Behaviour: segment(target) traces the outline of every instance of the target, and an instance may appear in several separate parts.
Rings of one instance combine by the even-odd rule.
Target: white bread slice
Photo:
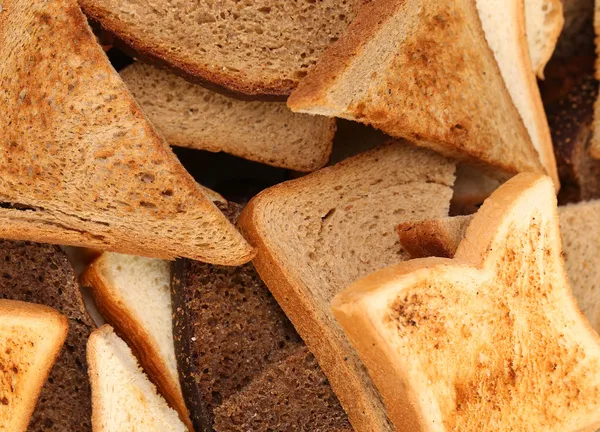
[[[364,278],[336,297],[332,305],[334,313],[362,358],[385,400],[389,415],[398,430],[423,431],[441,431],[524,430],[573,432],[596,430],[600,425],[600,377],[596,372],[600,363],[600,339],[578,309],[568,283],[561,255],[561,244],[554,188],[551,179],[534,174],[521,174],[501,186],[483,205],[472,221],[453,259],[427,258],[398,264]]]
[[[600,200],[596,200],[558,207],[565,265],[571,288],[579,306],[595,330],[600,333],[600,267],[596,264],[600,253]],[[459,244],[463,239],[472,217],[452,217],[426,221],[408,222],[400,224],[398,229],[401,243],[404,249],[414,258],[419,258],[432,256],[439,257],[453,257]]]
[[[363,6],[343,37],[329,48],[288,99],[288,105],[293,111],[339,117],[370,124],[392,136],[413,139],[415,144],[431,148],[443,154],[491,167],[508,173],[545,172],[527,131],[507,89],[493,54],[485,40],[485,36],[474,0],[379,0]]]
[[[527,42],[533,70],[540,79],[544,79],[544,68],[552,56],[564,24],[563,5],[561,0],[524,0],[526,26]]]
[[[357,279],[373,271],[406,258],[394,233],[397,218],[413,220],[424,214],[446,215],[448,211],[455,164],[434,153],[398,141],[387,144],[301,178],[268,188],[250,201],[238,220],[238,226],[259,252],[253,262],[258,272],[317,359],[348,415],[354,429],[361,432],[375,432],[391,430],[379,395],[360,361],[331,314],[329,303],[335,294]]]
[[[75,0],[5,0],[0,18],[0,187],[0,237],[86,247],[166,258],[184,256],[215,263],[235,265],[248,261],[253,255],[252,249],[208,198],[181,165],[163,139],[156,133],[97,43]]]
[[[547,173],[559,188],[559,179],[551,136],[527,43],[525,16],[525,0],[475,0],[487,42],[492,50],[509,93],[524,123],[532,142]]]
[[[91,287],[93,298],[100,313],[133,350],[142,367],[167,401],[178,413],[181,421],[185,423],[189,430],[193,430],[188,411],[184,401],[179,381],[172,329],[170,283],[170,263],[164,260],[105,252],[88,267],[81,277],[82,285]]]
[[[38,397],[65,340],[69,326],[67,318],[51,308],[43,305],[10,300],[0,299],[0,430],[8,432],[25,432],[37,402]]]
[[[170,145],[217,152],[221,151],[251,160],[279,167],[305,172],[319,169],[326,164],[331,153],[333,138],[335,131],[335,119],[292,113],[284,102],[269,102],[237,100],[214,92],[188,82],[172,73],[137,61],[120,72],[121,77],[156,128],[162,133]]]
[[[140,368],[136,359],[127,344],[117,336],[109,325],[105,325],[91,333],[87,346],[87,357],[92,393],[92,424],[94,432],[119,432],[123,431],[138,432],[185,432],[186,428],[177,415],[157,392],[155,387]]]

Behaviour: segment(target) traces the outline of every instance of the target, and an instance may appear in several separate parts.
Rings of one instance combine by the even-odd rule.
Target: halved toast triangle
[[[0,18],[0,175],[0,237],[12,239],[84,246],[133,254],[170,258],[185,256],[204,261],[233,265],[244,263],[252,257],[252,249],[200,189],[176,158],[164,140],[156,133],[106,57],[91,31],[75,0],[51,0],[47,1],[5,0]]]

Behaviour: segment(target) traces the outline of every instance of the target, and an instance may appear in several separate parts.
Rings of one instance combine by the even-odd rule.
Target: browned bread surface
[[[0,298],[24,301],[50,306],[68,318],[68,333],[65,344],[43,388],[29,426],[29,431],[91,431],[91,399],[85,359],[85,347],[88,336],[95,327],[85,308],[73,270],[64,252],[57,246],[12,241],[0,240]]]
[[[170,145],[186,147],[215,152],[223,151],[237,156],[275,166],[300,171],[313,171],[325,165],[330,155],[335,128],[335,119],[318,116],[292,113],[284,102],[243,101],[230,98],[190,83],[171,73],[152,66],[137,62],[120,72],[121,77],[156,128],[162,133]]]
[[[272,431],[301,432],[351,432],[352,428],[345,414],[315,358],[304,345],[295,347],[288,357],[270,366],[241,391],[231,397],[215,410],[215,431],[222,432]]]
[[[381,0],[365,5],[342,38],[330,47],[287,101],[293,111],[340,117],[370,124],[393,136],[411,139],[415,144],[425,146],[447,155],[482,163],[507,172],[543,172],[537,153],[507,90],[492,52],[487,44],[475,4],[472,0],[449,1],[419,0]]]
[[[0,18],[0,168],[0,236],[6,238],[85,246],[134,254],[171,258],[182,255],[222,264],[241,264],[252,258],[252,250],[237,231],[204,195],[192,178],[179,163],[165,142],[153,129],[98,45],[75,0],[51,0],[42,2],[25,0],[5,0]]]
[[[228,267],[211,265],[189,260],[178,260],[175,264],[172,278],[173,325],[177,362],[183,391],[195,428],[199,431],[211,431],[213,426],[215,408],[247,385],[269,365],[286,357],[291,348],[301,343],[300,338],[250,263],[242,267]],[[233,203],[218,204],[232,221],[236,220],[242,207]]]
[[[56,429],[52,424],[43,427],[32,425],[28,428],[31,416],[43,386],[52,367],[59,353],[68,332],[68,321],[64,316],[48,306],[11,300],[0,299],[0,430],[8,432],[24,432],[28,430],[56,430],[65,431],[70,429],[60,427]],[[63,411],[61,415],[67,415],[69,411]]]
[[[356,430],[373,432],[391,430],[380,397],[352,348],[331,315],[329,303],[335,294],[357,279],[373,271],[406,258],[407,254],[400,247],[394,234],[398,217],[408,220],[417,219],[423,214],[447,214],[454,175],[454,165],[439,155],[401,142],[392,141],[387,144],[301,178],[278,185],[264,191],[254,198],[243,211],[238,224],[251,243],[257,247],[259,253],[253,262],[261,276],[319,362]]]
[[[600,426],[600,380],[595,371],[600,363],[600,338],[577,308],[564,269],[554,186],[549,178],[531,174],[520,174],[503,185],[485,202],[471,223],[453,259],[429,258],[401,263],[366,277],[336,297],[333,302],[334,313],[346,331],[381,391],[397,430],[426,431],[440,430],[481,431],[493,426],[493,430],[521,430],[524,424],[533,430],[594,431]]]
[[[355,15],[360,4],[369,0],[281,1],[266,0],[250,1],[225,0],[214,2],[205,0],[185,5],[173,0],[161,0],[152,4],[130,0],[80,0],[81,5],[87,15],[115,34],[145,59],[165,65],[190,79],[219,86],[231,92],[252,95],[287,95],[306,74],[329,44],[339,38]]]

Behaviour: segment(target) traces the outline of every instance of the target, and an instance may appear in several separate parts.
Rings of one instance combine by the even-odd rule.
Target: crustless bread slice
[[[293,111],[340,117],[370,124],[392,136],[413,139],[415,143],[448,155],[487,165],[511,173],[526,171],[544,172],[544,170],[521,118],[512,101],[492,52],[486,43],[485,35],[474,0],[444,1],[422,0],[381,0],[365,5],[344,36],[327,50],[318,63],[287,101]]]
[[[176,362],[172,328],[170,288],[170,263],[164,260],[111,253],[104,253],[91,264],[81,276],[82,284],[91,287],[94,300],[101,314],[114,329],[131,347],[146,373],[167,401],[178,413],[182,422],[191,430],[193,429],[181,390]]]
[[[335,119],[292,113],[283,102],[242,101],[227,97],[188,82],[167,71],[137,62],[121,71],[120,75],[153,124],[164,136],[170,145],[217,152],[221,151],[251,160],[279,167],[300,171],[313,171],[325,165],[330,155],[335,128]]]
[[[238,225],[259,251],[253,264],[310,349],[315,354],[356,431],[373,432],[391,430],[379,395],[358,358],[331,314],[329,304],[334,295],[357,279],[375,270],[405,259],[407,255],[400,247],[394,233],[398,217],[408,220],[417,219],[424,214],[447,215],[454,178],[454,164],[429,151],[398,142],[391,142],[299,179],[280,184],[262,192],[251,201],[241,214]]]
[[[47,1],[5,0],[0,18],[0,168],[0,237],[93,247],[101,249],[169,258],[184,255],[197,259],[231,265],[246,262],[252,257],[252,249],[201,190],[177,160],[166,143],[154,130],[109,62],[88,26],[75,0],[51,0]]]
[[[428,258],[401,263],[366,277],[337,296],[332,303],[335,316],[343,327],[381,392],[390,416],[398,430],[423,431],[443,431],[522,430],[524,426],[535,431],[595,431],[600,425],[600,378],[596,372],[600,363],[600,339],[578,309],[567,280],[561,253],[561,244],[554,186],[549,178],[533,174],[521,174],[501,186],[483,205],[472,221],[453,259]]]
[[[8,432],[25,432],[42,388],[66,338],[69,323],[66,318],[50,307],[25,302],[1,299],[0,305],[0,430]]]
[[[566,271],[575,297],[579,306],[595,330],[600,332],[600,279],[599,268],[596,262],[600,253],[600,201],[590,201],[558,207]],[[459,244],[463,239],[472,217],[456,217],[433,220],[401,223],[398,228],[401,243],[413,258],[417,258],[433,256],[440,257],[453,257]]]
[[[93,408],[92,419],[94,432],[185,432],[186,428],[175,411],[170,408],[141,369],[131,350],[124,341],[117,336],[109,325],[105,325],[93,332],[89,339],[87,347],[87,358],[92,389],[92,401]]]
[[[267,0],[240,1],[232,0],[184,2],[161,0],[150,3],[131,0],[79,0],[85,13],[136,51],[136,56],[167,66],[190,79],[213,85],[238,94],[281,96],[288,95],[315,63],[325,48],[342,34],[355,15],[360,4],[368,0],[281,1]]]

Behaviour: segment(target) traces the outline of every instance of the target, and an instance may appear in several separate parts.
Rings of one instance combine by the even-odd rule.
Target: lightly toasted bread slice
[[[287,96],[315,63],[325,48],[342,34],[355,15],[358,7],[367,0],[326,0],[315,2],[256,0],[244,3],[234,0],[221,0],[217,2],[203,0],[192,3],[176,3],[169,0],[160,0],[151,4],[129,0],[79,0],[86,14],[120,39],[135,51],[137,57],[169,67],[190,80],[197,81],[221,90],[241,95],[281,97]]]
[[[120,71],[121,77],[156,128],[162,133],[170,145],[218,152],[222,151],[243,158],[279,167],[305,172],[318,169],[326,164],[331,153],[336,119],[292,113],[284,102],[243,101],[230,98],[190,83],[165,70],[137,62]]]
[[[545,172],[520,116],[512,101],[492,52],[486,42],[485,36],[474,0],[382,0],[369,3],[363,7],[343,37],[329,48],[288,99],[288,105],[293,111],[339,117],[370,124],[392,136],[413,139],[415,144],[431,148],[441,153],[510,173],[525,172]]]
[[[63,431],[91,432],[91,392],[87,374],[85,349],[88,337],[95,326],[86,309],[74,271],[65,253],[58,246],[18,241],[0,240],[0,299],[15,300],[45,305],[56,310],[68,319],[68,333],[62,349],[42,389],[28,427],[28,432],[45,432],[49,429]]]
[[[191,432],[193,428],[189,413],[182,394],[176,362],[172,328],[170,288],[170,263],[164,260],[105,252],[89,266],[81,276],[82,285],[91,287],[93,298],[100,313],[133,350],[141,365],[164,398],[178,413],[181,420]]]
[[[238,226],[258,251],[253,264],[318,361],[348,415],[354,429],[363,432],[375,432],[391,430],[379,395],[360,361],[331,314],[329,303],[335,294],[366,274],[406,258],[393,234],[399,217],[406,220],[419,219],[420,214],[447,214],[454,180],[454,164],[433,152],[396,141],[391,142],[299,179],[277,185],[264,191],[251,200],[240,216]]]
[[[549,178],[533,174],[521,174],[510,180],[493,193],[474,217],[453,259],[425,258],[395,265],[364,278],[337,296],[332,304],[335,316],[358,351],[384,398],[389,415],[398,430],[425,431],[443,431],[520,430],[525,424],[533,431],[594,431],[600,426],[600,377],[595,373],[600,363],[600,339],[578,309],[568,283],[561,254],[561,244],[554,186]]]
[[[91,333],[87,347],[87,356],[90,380],[92,387],[92,404],[93,408],[92,419],[94,432],[115,432],[127,430],[133,432],[183,432],[187,430],[184,424],[180,421],[176,412],[170,408],[141,369],[131,350],[124,341],[117,336],[110,325],[105,325]]]
[[[71,245],[166,258],[181,256],[232,265],[244,263],[253,256],[252,249],[200,189],[178,161],[164,140],[156,133],[111,65],[91,31],[75,0],[52,0],[40,2],[25,0],[5,0],[0,18],[0,168],[0,237]]]
[[[55,310],[47,306],[10,300],[0,299],[0,430],[14,432],[25,432],[42,388],[66,338],[68,330],[68,320]]]
[[[540,79],[544,79],[544,70],[554,51],[559,37],[564,25],[563,5],[561,0],[524,0],[526,26],[527,42],[532,65],[535,73]]]
[[[596,200],[558,207],[566,271],[574,295],[580,308],[595,330],[600,333],[600,275],[598,266],[596,262],[600,253],[600,201]],[[471,221],[471,216],[445,218],[434,220],[401,223],[398,228],[401,245],[410,253],[412,258],[418,258],[434,256],[452,258],[465,235],[467,227]]]
[[[546,172],[553,180],[559,190],[559,181],[555,157],[550,132],[527,43],[525,16],[525,0],[476,0],[476,5],[485,35],[485,39],[493,52],[504,82],[513,102],[519,113],[527,130],[532,143]]]

